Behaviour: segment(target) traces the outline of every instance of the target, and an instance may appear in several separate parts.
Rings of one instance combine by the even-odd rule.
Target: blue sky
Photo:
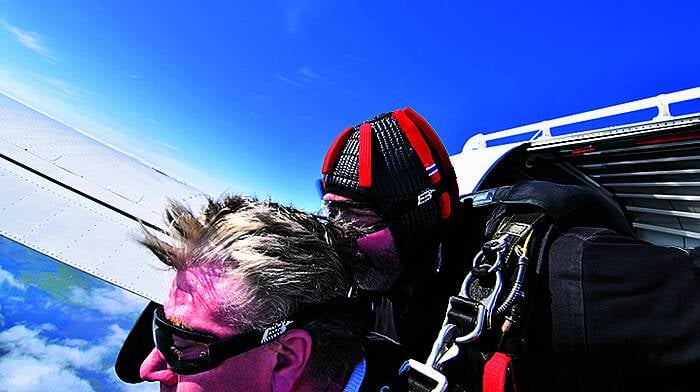
[[[468,136],[477,131],[488,132],[700,85],[700,55],[695,49],[698,37],[695,18],[700,8],[697,1],[477,2],[448,2],[284,1],[215,3],[122,1],[118,2],[83,1],[46,2],[2,0],[0,12],[0,90],[215,194],[224,190],[254,192],[312,209],[317,206],[314,186],[326,148],[340,130],[381,112],[409,105],[424,115],[442,136],[450,153],[458,153]]]

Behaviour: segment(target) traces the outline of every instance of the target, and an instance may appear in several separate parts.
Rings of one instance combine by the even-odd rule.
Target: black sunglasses
[[[270,324],[266,328],[254,330],[227,338],[221,339],[212,335],[183,328],[175,325],[166,318],[162,306],[155,309],[153,316],[153,337],[156,347],[161,353],[172,371],[181,375],[188,375],[200,373],[213,369],[226,360],[266,344],[275,340],[290,330],[302,327],[315,319],[326,309],[327,305],[312,305],[284,320]]]

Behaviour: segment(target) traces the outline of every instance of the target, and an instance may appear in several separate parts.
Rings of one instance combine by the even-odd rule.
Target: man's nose
[[[157,348],[151,351],[151,352],[141,365],[140,370],[140,374],[141,378],[147,381],[156,381],[160,382],[166,386],[175,386],[178,381],[178,375],[173,372],[168,366],[164,358]]]

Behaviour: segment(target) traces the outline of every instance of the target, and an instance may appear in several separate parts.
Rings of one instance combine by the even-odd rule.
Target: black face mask
[[[272,324],[265,328],[251,331],[223,339],[218,338],[212,335],[187,329],[174,325],[166,318],[162,307],[155,309],[153,317],[153,337],[156,347],[161,353],[172,371],[181,375],[190,375],[212,370],[226,360],[266,344],[275,340],[291,329],[297,329],[307,324],[316,318],[325,310],[326,306],[322,305],[313,305],[297,313],[291,317]]]

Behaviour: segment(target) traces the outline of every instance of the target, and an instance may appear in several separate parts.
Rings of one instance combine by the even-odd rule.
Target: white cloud
[[[53,63],[56,59],[44,45],[42,36],[35,32],[24,30],[5,21],[0,21],[0,27],[14,36],[14,37],[19,43],[43,57],[46,60]]]
[[[91,345],[85,350],[80,348],[59,343],[50,343],[45,337],[41,336],[42,329],[31,329],[23,325],[16,325],[0,333],[0,348],[11,353],[16,353],[26,357],[36,358],[48,363],[54,362],[64,367],[96,371],[102,370],[102,364],[105,357],[109,351],[109,347],[102,345]]]
[[[287,8],[285,11],[285,17],[287,32],[291,34],[299,32],[301,27],[301,20],[303,15],[310,5],[308,1],[304,0],[297,0],[295,1],[291,1],[287,3]]]
[[[156,140],[153,142],[160,146],[172,151],[180,151],[180,148],[174,145]]]
[[[94,288],[88,290],[72,285],[69,289],[69,298],[71,302],[75,303],[100,312],[105,315],[112,317],[135,316],[146,306],[147,302],[146,300],[125,290],[116,287]]]
[[[121,347],[127,336],[129,331],[122,328],[116,324],[111,324],[109,327],[111,333],[106,338],[104,343],[109,347],[116,348]]]
[[[80,377],[80,371],[102,372],[115,389],[128,390],[156,390],[157,384],[148,385],[144,384],[136,387],[128,387],[115,377],[113,367],[114,358],[126,335],[127,331],[114,324],[109,326],[109,333],[102,341],[90,342],[78,339],[51,340],[41,334],[47,330],[45,325],[35,329],[22,325],[17,325],[0,333],[0,351],[7,353],[0,358],[0,389],[23,392],[45,391],[49,385],[51,390],[63,391],[67,390],[79,392],[95,390],[88,381]]]
[[[45,391],[49,385],[51,390],[80,392],[85,391],[94,391],[89,382],[81,378],[72,371],[54,362],[46,362],[35,357],[18,355],[15,353],[10,353],[0,359],[0,379],[2,379],[2,387],[9,391],[24,392]]]
[[[294,78],[292,78],[279,74],[275,74],[274,77],[279,80],[285,83],[298,88],[303,88],[320,80],[321,80],[321,76],[316,72],[307,66],[301,66],[297,71]]]
[[[165,124],[161,122],[152,118],[147,119],[152,123],[157,125],[162,126]]]
[[[4,290],[0,290],[5,296],[2,300],[3,304],[2,313],[5,316],[12,316],[25,313],[33,310],[34,307],[33,304],[27,302],[25,296],[6,295],[9,293]],[[2,284],[0,284],[1,289]],[[24,292],[21,293],[24,295]]]
[[[314,80],[319,78],[319,75],[310,68],[308,66],[304,66],[299,69],[299,73],[304,77],[310,81]]]
[[[277,74],[274,77],[281,81],[290,85],[300,88],[304,87],[299,83],[284,76]]]
[[[84,93],[81,89],[74,85],[66,81],[60,79],[48,77],[43,77],[44,80],[62,97],[73,101],[77,101],[81,99]]]
[[[0,267],[0,285],[6,285],[11,288],[13,288],[24,291],[27,289],[27,285],[20,281],[13,275],[9,272],[5,270]]]
[[[43,332],[57,331],[57,327],[55,325],[48,323],[43,323],[38,326],[38,329]]]

